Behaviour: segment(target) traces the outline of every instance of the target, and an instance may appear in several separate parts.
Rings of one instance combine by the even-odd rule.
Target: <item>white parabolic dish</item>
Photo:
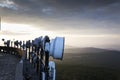
[[[64,47],[65,38],[63,37],[56,37],[56,38],[51,40],[50,45],[50,53],[49,51],[50,57],[51,55],[54,59],[58,59],[62,60],[63,59]]]

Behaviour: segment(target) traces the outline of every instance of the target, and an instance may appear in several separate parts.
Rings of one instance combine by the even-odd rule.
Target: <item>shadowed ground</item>
[[[0,80],[15,80],[15,76],[16,66],[19,61],[19,58],[14,55],[6,54],[1,54],[0,52]]]

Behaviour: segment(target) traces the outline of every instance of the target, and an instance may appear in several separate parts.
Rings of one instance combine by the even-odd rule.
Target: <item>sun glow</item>
[[[22,24],[9,23],[2,23],[1,26],[3,31],[9,31],[18,32],[22,32],[27,31],[28,32],[33,30],[33,29],[30,25]]]
[[[25,24],[20,24],[12,23],[8,23],[2,22],[1,26],[2,28],[0,29],[2,29],[0,33],[1,37],[0,35],[0,38],[13,39],[13,38],[18,39],[26,40],[30,39],[34,39],[36,37],[48,35],[52,37],[56,35],[54,35],[55,33],[51,31],[47,31],[40,28],[41,27],[37,28],[31,25]]]

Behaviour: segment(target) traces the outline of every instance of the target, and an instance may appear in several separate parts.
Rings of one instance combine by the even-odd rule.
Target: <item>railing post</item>
[[[39,72],[39,51],[40,47],[37,47],[37,52],[36,50],[37,54],[37,62],[35,63],[37,63],[36,67],[37,75]]]
[[[32,40],[32,51],[33,53],[34,44],[33,46],[34,40]]]
[[[43,64],[43,54],[44,52],[42,48],[41,47],[40,58],[40,72],[39,76],[40,74],[39,80],[42,80],[42,72],[44,72],[43,69],[44,71]]]
[[[49,80],[49,53],[48,50],[45,54],[45,80]]]

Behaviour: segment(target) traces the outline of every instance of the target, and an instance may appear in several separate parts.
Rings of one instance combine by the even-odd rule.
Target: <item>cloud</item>
[[[6,30],[7,31],[2,31],[1,30],[0,35],[30,35],[30,33],[24,32],[14,32]]]
[[[97,35],[95,36],[104,35],[118,35],[117,38],[120,34],[120,0],[0,0],[0,16],[2,16],[2,21],[5,22],[11,23],[26,24],[33,25],[31,26],[37,27],[41,30],[43,30],[55,32],[61,35],[69,35],[67,39],[70,45],[72,41],[69,40],[70,38],[71,40],[71,36],[76,36],[76,39],[72,37],[73,42],[78,42],[81,44],[82,43],[86,40],[86,42],[90,42],[89,39],[82,39],[79,35]],[[115,39],[110,38],[112,39],[102,40],[105,38],[100,38],[102,42],[100,43],[112,41],[110,43],[114,42],[113,41],[117,44],[114,45],[118,44],[119,40],[120,39],[113,38]],[[11,34],[13,35],[18,34],[18,35],[22,33],[13,33],[9,32],[7,34]],[[97,40],[100,45],[99,40],[97,37],[95,40],[96,42]],[[3,32],[0,34],[6,34],[6,33],[7,32]],[[84,40],[81,43],[80,41]],[[45,32],[46,34],[48,33],[46,32]],[[24,32],[23,35],[25,34]]]
[[[41,11],[41,13],[43,9],[47,7],[54,7],[60,11],[62,12],[63,11],[73,11],[80,10],[78,9],[85,11],[83,10],[87,8],[91,9],[99,7],[103,6],[101,7],[107,6],[111,4],[118,3],[120,3],[120,1],[118,0],[6,0],[6,2],[12,2],[13,5],[13,3],[21,7],[30,11],[37,11],[35,12]]]
[[[0,7],[6,8],[14,10],[18,10],[17,5],[15,5],[13,1],[7,0],[2,1],[0,3]]]
[[[0,15],[1,13],[5,21],[18,23],[22,23],[34,25],[36,27],[38,27],[49,30],[58,30],[62,31],[63,29],[67,31],[71,31],[72,28],[75,33],[75,30],[79,30],[80,33],[80,30],[91,29],[102,29],[102,30],[106,29],[106,31],[109,27],[110,32],[117,33],[120,28],[119,26],[120,24],[120,0],[8,0],[12,2],[10,3],[4,3],[5,5],[11,5],[15,7],[16,4],[17,9],[20,9],[16,11],[15,11],[3,9],[4,8],[0,9]],[[8,8],[6,6],[4,7]],[[11,7],[10,9],[12,9]],[[7,14],[8,13],[10,14]]]
[[[48,7],[49,8],[43,8],[42,11],[44,13],[50,15],[54,12],[53,9]]]
[[[5,3],[7,4],[5,5],[9,5],[10,7],[10,4],[13,8],[15,7],[16,9],[15,5],[19,6],[20,9],[18,13],[21,12],[23,12],[24,15],[25,13],[34,15],[39,16],[45,16],[49,17],[47,15],[51,14],[49,13],[54,13],[54,17],[62,16],[66,15],[64,16],[68,16],[72,14],[75,16],[75,15],[73,14],[78,13],[77,15],[79,15],[80,12],[81,17],[83,12],[83,14],[86,13],[89,15],[87,12],[91,13],[92,12],[93,12],[97,9],[98,11],[96,12],[103,12],[115,10],[117,9],[112,9],[111,7],[115,7],[116,5],[119,6],[115,8],[117,8],[120,7],[120,1],[118,0],[5,0],[11,2],[12,4]],[[107,8],[105,7],[109,7],[111,8],[108,8],[104,10],[104,8]],[[120,12],[119,10],[116,11]],[[93,13],[91,14],[95,15]],[[105,11],[102,11],[103,10]]]

